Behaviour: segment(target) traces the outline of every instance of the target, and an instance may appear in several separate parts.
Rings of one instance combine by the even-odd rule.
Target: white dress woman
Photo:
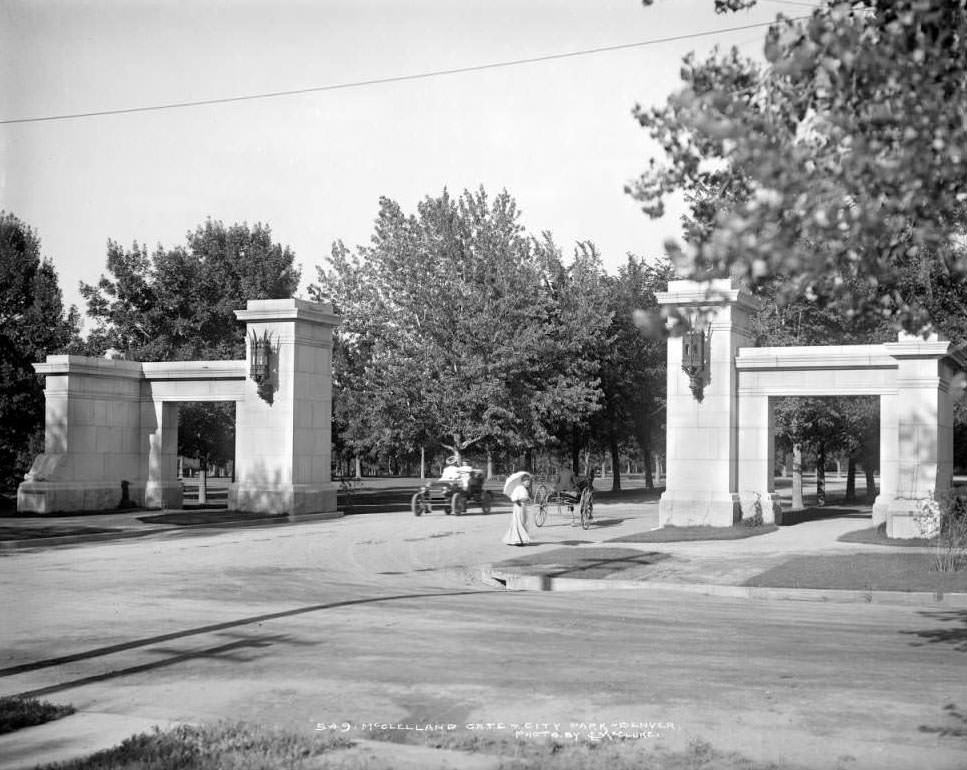
[[[509,529],[503,537],[502,542],[508,545],[521,546],[531,543],[531,539],[526,527],[526,506],[530,499],[529,482],[519,485],[511,491],[510,498],[513,503],[513,510]]]

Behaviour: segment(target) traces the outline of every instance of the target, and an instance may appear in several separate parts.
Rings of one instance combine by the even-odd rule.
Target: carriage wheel
[[[484,491],[481,495],[481,499],[480,503],[483,514],[489,514],[491,510],[492,506],[492,495],[490,491]]]
[[[535,523],[538,527],[543,526],[546,520],[547,510],[549,502],[549,493],[546,486],[540,485],[535,494],[535,499],[538,509],[535,515]]]
[[[451,501],[451,512],[455,515],[459,515],[465,512],[466,508],[466,504],[462,493],[458,492],[453,494]]]
[[[593,507],[593,497],[591,491],[586,489],[582,495],[580,509],[581,526],[585,530],[589,529]]]
[[[413,496],[411,500],[411,510],[414,516],[420,517],[425,511],[425,505],[421,493],[417,492]]]

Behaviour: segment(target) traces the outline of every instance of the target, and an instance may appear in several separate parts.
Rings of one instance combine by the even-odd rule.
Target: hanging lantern
[[[271,382],[271,354],[272,350],[271,341],[266,330],[260,338],[253,332],[249,339],[250,357],[250,377],[256,383],[259,396],[269,404],[273,403],[273,392]]]
[[[704,330],[698,329],[692,329],[683,333],[682,368],[689,378],[689,386],[694,396],[698,401],[702,401],[704,388],[706,383],[707,363],[707,336]]]

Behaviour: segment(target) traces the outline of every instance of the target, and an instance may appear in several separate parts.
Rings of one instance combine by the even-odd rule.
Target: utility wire
[[[764,2],[769,2],[782,5],[793,6],[803,8],[815,9],[820,7],[819,3],[796,2],[795,0],[761,0]]]
[[[0,125],[21,124],[98,117],[214,105],[306,94],[425,79],[478,71],[483,71],[635,48],[772,26],[774,21],[667,37],[631,43],[587,49],[464,67],[319,86],[238,96],[179,102],[156,105],[44,116],[0,120]],[[798,21],[809,17],[797,17],[790,21]]]

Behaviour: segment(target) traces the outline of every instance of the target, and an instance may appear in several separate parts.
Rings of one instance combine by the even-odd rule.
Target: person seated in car
[[[458,466],[456,457],[452,456],[447,458],[445,467],[438,481],[439,484],[450,485],[456,485],[460,483],[461,474]]]

